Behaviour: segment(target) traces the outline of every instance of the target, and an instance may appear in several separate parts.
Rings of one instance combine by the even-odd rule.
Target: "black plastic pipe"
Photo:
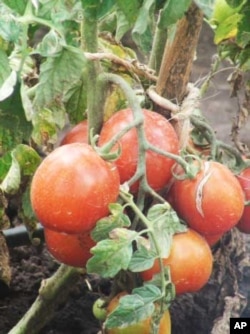
[[[21,225],[16,227],[5,230],[2,231],[4,236],[5,236],[6,242],[8,247],[15,247],[27,245],[31,244],[31,241],[29,235],[25,226]],[[38,238],[42,240],[43,241],[44,240],[44,236],[43,229],[42,225],[39,222],[36,229],[32,235],[33,238]]]

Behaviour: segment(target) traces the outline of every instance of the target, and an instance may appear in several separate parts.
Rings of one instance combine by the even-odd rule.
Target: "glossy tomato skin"
[[[245,197],[245,201],[250,201],[250,167],[249,167],[245,169],[237,176],[237,178],[243,190]],[[239,222],[236,226],[241,232],[248,234],[250,234],[250,205],[245,205],[244,209],[243,214]]]
[[[148,318],[138,323],[137,324],[122,328],[116,328],[106,329],[105,332],[107,334],[150,334],[150,326],[151,318]],[[157,334],[171,334],[171,320],[169,311],[165,311],[162,318],[160,322],[159,333]],[[115,296],[110,302],[107,307],[107,314],[110,314],[118,306],[119,300],[121,297],[126,295],[127,293],[124,291]]]
[[[63,145],[77,142],[81,143],[85,143],[88,144],[88,124],[87,120],[85,120],[80,122],[76,125],[70,130],[68,131],[62,139],[60,143],[60,145]]]
[[[194,179],[175,180],[171,189],[171,194],[174,208],[182,219],[193,229],[204,235],[222,234],[235,226],[241,217],[244,209],[244,195],[239,183],[231,171],[225,166],[220,163],[213,161],[202,161],[201,170]]]
[[[70,266],[77,267],[85,267],[88,260],[92,255],[89,250],[97,244],[92,240],[88,232],[81,234],[68,234],[55,231],[44,228],[44,234],[46,245],[48,250],[55,259],[60,262]]]
[[[162,116],[155,112],[143,109],[144,117],[144,128],[146,137],[149,143],[163,150],[171,153],[178,154],[179,146],[177,135],[171,124]],[[122,137],[119,141],[120,146],[122,151],[120,157],[115,162],[120,175],[121,183],[128,181],[135,173],[137,167],[138,157],[138,140],[136,128],[133,128]],[[146,153],[146,171],[148,183],[154,190],[158,191],[164,187],[172,176],[171,169],[175,161],[149,150]],[[102,146],[106,143],[116,134],[133,121],[133,114],[131,109],[124,109],[117,112],[106,122],[104,124],[100,134],[99,142],[99,146]],[[131,191],[135,193],[138,189],[138,183],[131,186]],[[112,149],[116,150],[117,146]]]
[[[170,266],[171,281],[175,286],[177,296],[178,295],[189,292],[194,292],[200,290],[208,281],[212,272],[213,262],[213,258],[211,250],[208,244],[204,238],[196,232],[188,228],[187,232],[179,233],[174,235],[169,258],[163,259],[164,266]],[[144,281],[148,281],[152,279],[154,274],[160,273],[159,261],[155,260],[153,267],[139,274]]]
[[[98,155],[89,145],[81,143],[72,143],[57,148],[45,158],[36,171],[33,178],[31,186],[31,203],[34,211],[38,219],[44,227],[61,232],[76,234],[83,233],[92,229],[95,225],[97,220],[105,216],[109,213],[108,207],[110,203],[116,202],[119,192],[119,175],[116,166],[109,162],[104,161]]]

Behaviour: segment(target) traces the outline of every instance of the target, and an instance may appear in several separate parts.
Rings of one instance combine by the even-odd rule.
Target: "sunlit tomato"
[[[85,267],[88,260],[92,255],[89,250],[97,244],[91,239],[90,235],[91,234],[87,232],[83,234],[68,234],[51,230],[45,228],[44,233],[46,245],[48,250],[54,258],[60,262],[70,266],[79,267]]]
[[[144,128],[146,137],[149,143],[167,152],[178,154],[179,146],[177,135],[172,126],[164,117],[155,112],[143,109],[144,117]],[[120,175],[121,183],[128,181],[135,173],[138,161],[138,140],[136,128],[133,128],[124,135],[119,141],[121,149],[121,155],[115,162]],[[146,174],[149,185],[155,190],[159,190],[164,187],[172,176],[171,169],[175,161],[149,150],[146,153]],[[102,146],[109,141],[112,137],[118,133],[133,121],[133,114],[131,109],[125,109],[117,112],[106,122],[104,124],[100,134],[99,145]],[[138,188],[138,183],[131,186],[131,191],[135,192]],[[117,144],[113,149],[117,150]]]
[[[105,333],[108,334],[150,334],[150,326],[151,318],[148,318],[134,325],[122,328],[118,328],[106,329]],[[171,334],[171,321],[169,311],[165,311],[161,320],[158,334]],[[121,297],[127,294],[126,292],[122,292],[118,294],[112,299],[107,307],[107,314],[110,314],[118,306],[119,300]]]
[[[249,167],[245,169],[237,176],[237,178],[242,188],[245,195],[245,201],[250,201],[250,167]],[[236,227],[242,232],[249,234],[250,234],[250,205],[245,205],[244,209],[243,214],[239,222]]]
[[[239,183],[231,171],[225,166],[220,163],[213,161],[206,161],[201,163],[201,169],[194,179],[175,180],[171,189],[171,194],[173,201],[173,205],[179,216],[193,229],[204,235],[211,234],[218,234],[226,232],[236,225],[242,215],[244,207],[244,195]]]
[[[68,131],[62,139],[60,143],[60,145],[63,145],[77,142],[84,143],[88,144],[88,124],[87,120],[84,120],[76,125],[69,131]]]
[[[177,295],[189,292],[194,292],[200,290],[208,281],[212,272],[213,262],[213,258],[211,250],[208,244],[204,238],[196,232],[188,228],[187,232],[179,233],[174,235],[169,258],[163,259],[164,266],[169,266],[172,283],[175,285],[176,293]],[[154,275],[160,272],[160,267],[158,259],[156,259],[152,268],[140,273],[141,278],[145,281],[151,280]]]
[[[62,232],[76,234],[82,233],[91,230],[95,225],[97,220],[105,216],[109,213],[109,203],[116,202],[119,192],[119,175],[115,165],[100,158],[98,155],[89,145],[81,143],[73,143],[67,145],[61,146],[56,149],[45,158],[36,171],[33,178],[31,186],[31,201],[34,212],[44,227]]]

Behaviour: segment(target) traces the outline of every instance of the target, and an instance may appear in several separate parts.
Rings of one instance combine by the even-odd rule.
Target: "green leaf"
[[[250,23],[249,25],[250,19],[250,4],[248,3],[245,4],[240,12],[242,15],[240,21],[239,19],[238,28],[238,32],[236,37],[236,41],[238,45],[242,48],[244,48],[248,45],[250,44]]]
[[[240,66],[241,69],[246,72],[246,71],[250,71],[250,44],[249,47],[244,49],[244,50],[241,51],[238,58]]]
[[[28,146],[29,145],[19,144],[16,148],[12,150],[11,155],[12,160],[11,165],[9,169],[7,174],[3,180],[0,186],[1,190],[5,193],[10,194],[15,194],[19,189],[21,182],[23,176],[33,176],[34,172],[42,160],[35,150]]]
[[[30,138],[31,130],[31,124],[27,120],[25,116],[20,95],[20,84],[17,84],[12,95],[0,103],[0,143],[1,155],[8,151],[14,148],[18,144],[24,142],[28,142]]]
[[[39,81],[34,100],[34,105],[37,110],[41,109],[45,107],[51,108],[56,107],[61,108],[62,105],[67,102],[72,95],[72,91],[74,87],[78,86],[81,79],[82,71],[83,68],[86,64],[86,58],[81,50],[70,46],[65,46],[57,57],[49,58],[41,65]]]
[[[133,272],[140,272],[148,269],[152,267],[154,263],[154,261],[157,257],[156,253],[153,251],[149,250],[145,247],[141,245],[133,254],[131,260],[129,264],[129,270]]]
[[[0,90],[1,88],[1,87],[9,76],[11,72],[11,68],[10,68],[7,54],[2,50],[0,48]]]
[[[144,0],[139,11],[137,19],[132,30],[132,37],[133,39],[136,43],[144,52],[148,52],[151,50],[152,44],[153,34],[155,22],[154,10],[155,8],[155,1],[153,0]]]
[[[15,12],[21,15],[23,15],[25,11],[27,4],[29,0],[3,0],[3,3],[13,10]]]
[[[55,56],[62,51],[64,42],[63,41],[57,33],[52,29],[43,37],[43,38],[41,42],[39,43],[34,52],[35,54],[39,54],[43,57],[51,57]]]
[[[214,8],[214,4],[216,0],[195,0],[196,5],[202,10],[205,16],[209,19],[211,18]]]
[[[184,14],[187,10],[191,4],[192,0],[180,0],[177,2],[174,0],[168,0],[165,4],[161,12],[159,21],[158,22],[158,27],[161,29],[165,29],[169,27],[170,25],[175,24],[178,20],[182,18]]]
[[[147,298],[144,299],[141,295],[136,294],[127,295],[123,296],[119,299],[119,303],[117,308],[109,315],[105,323],[105,328],[118,328],[116,327],[124,328],[131,325],[135,324],[149,317],[153,314],[155,307],[152,301],[147,302]],[[151,299],[153,298],[148,298]]]
[[[100,0],[96,0],[94,3],[93,0],[81,0],[84,11],[84,15],[87,15],[88,18],[92,18],[95,19],[95,18],[99,19],[108,13],[116,3],[116,1],[114,0],[104,0],[106,1]]]
[[[235,7],[237,7],[241,5],[245,2],[247,1],[245,0],[227,0],[225,1],[229,4],[228,5],[234,8]]]
[[[172,238],[175,233],[182,232],[186,231],[187,227],[181,223],[176,213],[170,206],[167,202],[163,204],[157,204],[150,208],[148,212],[147,218],[152,222],[152,225],[154,236],[160,246],[160,252],[159,256],[166,259],[169,255],[172,242]],[[152,246],[155,244],[151,241]],[[152,238],[149,234],[150,240]]]
[[[12,161],[11,166],[6,176],[0,185],[0,187],[1,191],[7,194],[15,194],[18,190],[20,186],[21,180],[21,173],[20,166],[15,156],[12,151],[11,155],[12,159]]]
[[[135,1],[127,0],[117,0],[116,2],[120,10],[124,15],[126,19],[130,26],[132,26],[135,22],[137,18],[140,8],[141,4],[141,0],[133,0]]]
[[[242,18],[242,15],[238,13],[235,13],[220,23],[217,27],[215,31],[214,41],[216,45],[223,41],[229,39],[236,37],[238,28],[238,24]]]
[[[109,238],[110,233],[113,229],[121,227],[129,227],[131,223],[128,216],[123,213],[123,209],[121,205],[117,203],[116,204],[112,204],[109,206],[111,214],[107,217],[100,219],[97,223],[95,227],[91,232],[91,236],[96,242]]]
[[[17,43],[21,33],[21,28],[20,24],[16,21],[11,10],[7,7],[3,6],[0,2],[0,18],[1,16],[0,25],[0,35],[5,41]]]
[[[15,86],[17,81],[17,75],[15,71],[12,71],[0,88],[0,101],[2,101],[11,96],[14,91]]]
[[[104,277],[113,277],[121,270],[127,270],[133,251],[132,246],[132,242],[135,238],[138,233],[124,229],[119,229],[123,231],[122,232],[116,229],[113,235],[116,238],[111,240],[107,239],[100,241],[96,246],[91,249],[91,253],[94,255],[89,260],[87,264],[87,269],[88,273],[96,273]]]
[[[162,297],[162,293],[160,289],[156,286],[151,284],[149,284],[139,287],[133,289],[132,292],[133,295],[137,295],[141,297],[144,302],[144,303],[148,303],[155,302],[161,298]]]

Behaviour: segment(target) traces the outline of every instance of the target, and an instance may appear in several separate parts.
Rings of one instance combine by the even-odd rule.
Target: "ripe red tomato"
[[[105,333],[108,334],[150,334],[151,330],[150,324],[151,320],[151,317],[148,318],[136,324],[128,326],[129,327],[120,328],[116,328],[106,329]],[[162,318],[160,322],[159,332],[157,333],[162,334],[171,334],[171,320],[169,310],[165,311]],[[115,310],[119,303],[119,299],[123,296],[127,294],[127,292],[123,291],[116,295],[109,303],[107,307],[107,313],[108,315],[113,311]]]
[[[215,245],[222,237],[225,234],[223,233],[218,233],[220,234],[203,235],[203,236],[207,242],[211,247]]]
[[[175,234],[173,240],[169,258],[163,259],[164,266],[169,266],[170,268],[171,280],[175,286],[177,295],[189,292],[194,292],[200,290],[208,281],[212,272],[213,258],[210,247],[204,238],[196,232],[188,228],[187,232]],[[160,268],[158,259],[156,259],[152,268],[140,273],[140,275],[144,281],[151,280],[154,274],[160,273]]]
[[[225,166],[220,163],[213,161],[206,161],[202,163],[200,172],[193,179],[175,180],[172,186],[171,192],[172,200],[172,205],[180,217],[193,229],[204,235],[222,234],[230,229],[237,224],[242,215],[244,207],[244,195],[239,183],[231,171]]]
[[[46,245],[48,250],[54,258],[60,262],[70,266],[79,267],[85,267],[88,260],[92,255],[89,250],[97,244],[91,239],[90,235],[91,234],[87,232],[83,234],[69,234],[58,232],[44,228],[44,233]]]
[[[57,148],[45,158],[36,171],[33,178],[31,186],[31,202],[34,212],[44,227],[61,232],[76,234],[82,233],[91,230],[95,225],[97,220],[105,216],[109,213],[109,203],[116,202],[119,192],[119,175],[115,165],[100,158],[98,155],[89,145],[81,143],[72,143]]]
[[[62,139],[60,143],[60,145],[63,145],[72,143],[77,142],[84,143],[88,144],[88,124],[87,120],[84,120],[76,125],[68,132],[65,135]]]
[[[144,117],[144,127],[146,137],[149,143],[167,152],[178,154],[179,146],[177,135],[171,124],[162,116],[158,113],[143,109]],[[138,160],[138,140],[136,128],[133,128],[124,135],[119,141],[120,146],[122,151],[120,157],[115,162],[120,175],[121,183],[128,181],[135,173],[136,171]],[[146,153],[146,172],[148,183],[154,190],[158,191],[164,187],[172,176],[171,169],[175,161],[149,150]],[[113,114],[109,120],[105,122],[101,131],[99,141],[99,146],[102,146],[106,143],[133,120],[133,114],[131,109],[124,109]],[[138,182],[131,186],[131,191],[136,192],[138,188]],[[116,144],[113,149],[114,150],[118,149]]]
[[[245,195],[245,201],[250,201],[250,167],[249,167],[245,169],[237,176],[237,178],[242,188]],[[240,231],[245,233],[250,234],[250,205],[246,205],[244,208],[243,214],[239,222],[236,226]]]

